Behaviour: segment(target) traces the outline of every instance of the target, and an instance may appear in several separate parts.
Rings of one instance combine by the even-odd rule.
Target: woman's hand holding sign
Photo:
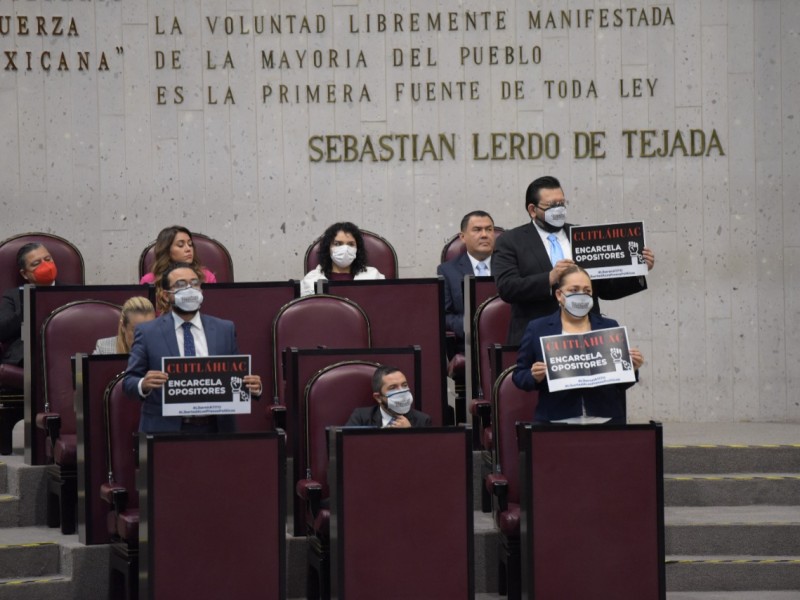
[[[260,375],[244,375],[243,380],[250,393],[253,397],[257,397],[261,395],[262,391],[262,384]]]
[[[531,368],[531,373],[536,383],[541,383],[545,379],[547,370],[545,362],[534,362]]]

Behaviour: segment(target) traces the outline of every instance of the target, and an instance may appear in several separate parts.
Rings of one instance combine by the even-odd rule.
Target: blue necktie
[[[559,242],[555,234],[550,234],[547,238],[550,243],[550,254],[551,262],[554,267],[558,261],[564,259],[563,251]]]
[[[182,325],[184,332],[184,357],[189,357],[196,356],[196,352],[195,347],[194,340],[193,336],[191,332],[191,328],[192,324],[189,322],[184,322]]]
[[[480,276],[487,276],[488,274],[488,268],[484,261],[480,262],[476,264],[477,275]]]

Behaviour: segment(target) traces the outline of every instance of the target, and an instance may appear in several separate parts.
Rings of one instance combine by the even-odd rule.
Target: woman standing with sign
[[[528,324],[521,343],[516,368],[513,374],[513,380],[517,387],[527,391],[538,390],[539,398],[534,417],[536,422],[551,422],[572,419],[579,423],[582,416],[606,419],[613,424],[624,424],[626,419],[625,391],[633,382],[609,384],[596,387],[581,387],[555,392],[550,391],[547,379],[547,368],[540,338],[565,334],[583,334],[591,331],[619,327],[618,322],[591,311],[593,304],[591,279],[584,269],[574,265],[567,268],[560,277],[555,292],[555,297],[559,305],[559,310],[550,316],[535,319]],[[631,348],[630,358],[638,380],[638,370],[644,361],[641,351]]]

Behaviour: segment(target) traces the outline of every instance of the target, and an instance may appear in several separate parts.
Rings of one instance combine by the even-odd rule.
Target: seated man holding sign
[[[523,337],[512,381],[522,390],[539,390],[539,399],[534,418],[535,422],[608,422],[615,424],[625,424],[625,390],[636,382],[639,368],[644,362],[641,351],[628,347],[626,331],[617,322],[590,311],[593,305],[592,282],[585,270],[575,265],[568,265],[560,276],[555,294],[560,309],[555,313],[529,322]]]
[[[169,311],[154,320],[142,324],[136,328],[123,387],[127,394],[143,401],[139,430],[145,432],[177,432],[206,433],[235,431],[234,412],[248,412],[233,406],[262,393],[261,376],[249,374],[249,356],[238,356],[235,328],[233,322],[198,313],[203,300],[200,273],[187,263],[172,263],[162,275],[162,300],[169,305]],[[195,361],[180,358],[198,357]],[[200,357],[217,357],[211,361]],[[173,401],[180,401],[179,409]],[[169,399],[165,402],[165,390]]]

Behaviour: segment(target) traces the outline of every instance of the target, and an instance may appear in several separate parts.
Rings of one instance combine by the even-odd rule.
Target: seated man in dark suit
[[[462,217],[460,236],[466,247],[466,253],[438,266],[437,274],[444,277],[445,309],[446,329],[455,333],[460,353],[464,350],[464,315],[463,280],[465,275],[491,276],[491,257],[495,246],[494,223],[492,217],[485,211],[475,210]]]
[[[0,342],[3,350],[0,363],[22,366],[24,354],[21,337],[23,316],[24,314],[22,288],[16,287],[5,291],[0,304]],[[17,265],[22,278],[28,283],[43,286],[54,285],[57,274],[57,269],[52,257],[46,247],[37,242],[32,242],[22,246],[17,253]]]
[[[359,408],[355,409],[348,420],[345,426],[368,426],[386,428],[428,427],[432,424],[429,415],[411,408],[413,404],[413,398],[405,376],[396,368],[384,365],[377,368],[372,379],[373,398],[377,401],[377,406]]]
[[[187,263],[172,263],[162,275],[162,298],[171,309],[158,318],[141,324],[136,328],[124,382],[124,389],[129,396],[143,400],[139,430],[146,432],[179,432],[206,433],[235,431],[234,415],[183,417],[162,415],[162,389],[169,375],[161,370],[163,357],[232,355],[238,354],[234,322],[198,313],[203,299],[201,288],[202,274]],[[243,377],[243,382],[253,397],[260,396],[262,389],[261,376],[251,374]]]

